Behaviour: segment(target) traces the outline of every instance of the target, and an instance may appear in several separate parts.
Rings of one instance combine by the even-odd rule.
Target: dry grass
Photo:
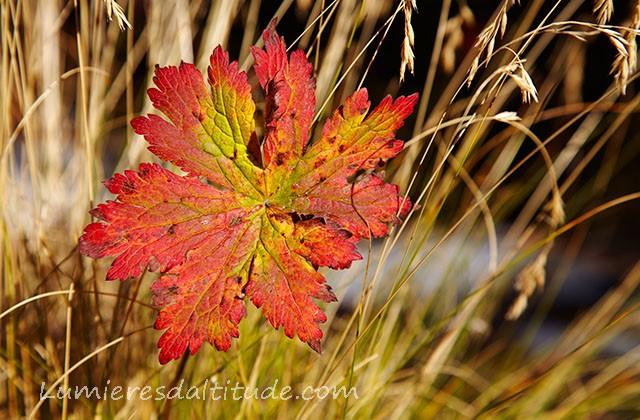
[[[341,0],[264,2],[259,0],[150,2],[1,0],[0,175],[2,303],[0,309],[0,412],[4,418],[57,418],[242,417],[315,418],[321,411],[324,416],[356,418],[632,418],[640,416],[640,379],[638,227],[638,124],[634,121],[640,102],[635,82],[640,2],[621,10],[610,1],[524,2],[502,1],[490,17],[463,2],[430,3]],[[407,140],[407,151],[390,165],[387,174],[420,205],[387,240],[362,245],[365,261],[349,270],[326,273],[342,304],[329,305],[323,356],[271,329],[254,308],[242,323],[240,337],[226,354],[206,346],[195,355],[161,367],[157,361],[155,317],[149,290],[154,274],[120,283],[104,281],[109,261],[91,261],[77,254],[77,239],[90,218],[87,210],[109,198],[100,180],[154,158],[127,124],[133,116],[151,111],[145,92],[153,66],[195,61],[202,69],[215,44],[228,47],[244,69],[250,69],[249,49],[272,16],[278,16],[288,44],[307,51],[317,79],[318,123],[358,86],[367,86],[377,101],[385,94],[421,92],[421,103],[400,137]],[[42,391],[79,387],[152,386],[201,386],[214,380],[247,387],[290,386],[297,397],[306,386],[354,386],[359,398],[181,400],[106,399],[41,399]],[[594,248],[613,261],[614,278],[601,294],[565,319],[559,334],[548,329],[557,295],[589,289],[576,272],[594,262],[587,257]],[[590,67],[594,53],[609,57],[604,73]],[[406,69],[415,74],[399,84]]]

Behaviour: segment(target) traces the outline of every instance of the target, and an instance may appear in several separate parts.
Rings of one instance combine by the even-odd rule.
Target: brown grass
[[[490,17],[462,2],[423,3],[340,0],[267,2],[258,0],[157,2],[1,0],[0,143],[0,270],[2,274],[0,318],[0,416],[54,418],[244,417],[313,418],[320,412],[335,418],[632,418],[640,416],[639,267],[637,262],[638,154],[637,42],[640,14],[637,1],[628,11],[610,1],[500,2]],[[314,66],[317,88],[316,133],[325,117],[359,86],[368,87],[376,102],[385,94],[421,93],[420,105],[400,136],[408,142],[405,152],[389,166],[386,174],[419,204],[387,240],[362,245],[365,261],[346,271],[326,273],[342,304],[324,306],[328,316],[323,356],[271,329],[254,308],[241,325],[241,336],[225,354],[206,345],[195,355],[161,367],[157,361],[155,318],[149,288],[156,274],[118,283],[103,280],[110,261],[93,261],[78,255],[77,239],[90,219],[88,209],[110,198],[100,182],[112,174],[155,159],[127,124],[133,116],[152,111],[145,93],[154,65],[177,65],[183,59],[204,68],[214,46],[222,44],[245,70],[251,69],[250,45],[260,45],[259,34],[274,16],[288,45],[305,50]],[[355,387],[359,398],[235,400],[153,399],[41,398],[43,392],[89,387],[199,386],[215,381],[251,387],[290,386],[295,397],[307,386]],[[558,334],[548,330],[563,294],[589,290],[584,272],[599,274],[609,266],[612,279],[598,296],[567,315]],[[609,57],[603,73],[593,56]],[[259,119],[264,103],[257,95]]]

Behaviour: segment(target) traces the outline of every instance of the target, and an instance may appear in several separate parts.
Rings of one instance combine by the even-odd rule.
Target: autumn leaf
[[[287,56],[286,47],[271,25],[263,34],[265,49],[254,48],[255,71],[266,98],[264,138],[260,146],[254,130],[255,107],[247,77],[219,46],[213,51],[208,72],[208,87],[195,65],[182,63],[179,67],[155,68],[154,87],[147,92],[155,108],[167,118],[153,115],[132,119],[132,127],[150,143],[149,150],[188,173],[182,177],[156,164],[142,163],[138,171],[128,170],[104,182],[116,199],[100,205],[90,212],[98,221],[87,226],[79,241],[80,251],[91,258],[115,257],[106,278],[123,280],[140,275],[147,268],[162,275],[153,285],[153,302],[160,312],[154,327],[165,330],[159,341],[161,364],[180,357],[188,349],[193,355],[206,340],[220,350],[227,350],[239,333],[238,324],[246,314],[245,298],[259,308],[274,328],[282,328],[288,337],[296,336],[320,353],[322,332],[318,324],[327,320],[316,301],[331,302],[337,300],[317,267],[343,269],[362,258],[355,247],[360,238],[381,237],[412,207],[408,199],[398,195],[398,186],[385,183],[379,169],[402,149],[404,143],[393,136],[416,104],[417,96],[386,98],[371,113],[366,89],[358,90],[326,122],[320,138],[313,144],[309,138],[315,103],[313,71],[302,50]]]

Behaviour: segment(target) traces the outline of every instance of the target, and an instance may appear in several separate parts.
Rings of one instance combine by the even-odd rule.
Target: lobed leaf
[[[249,201],[241,202],[239,196],[231,191],[215,189],[194,178],[181,177],[155,164],[142,163],[139,172],[128,170],[123,174],[117,174],[105,183],[110,192],[117,195],[117,200],[98,205],[90,214],[102,221],[88,225],[79,241],[80,252],[93,258],[101,258],[107,256],[117,256],[107,274],[108,279],[125,279],[139,276],[146,267],[164,272],[185,261],[187,253],[204,246],[215,246],[218,233],[227,229],[229,221],[246,219],[252,210]]]
[[[115,257],[106,278],[122,280],[140,275],[146,268],[162,273],[152,288],[159,314],[154,327],[164,331],[159,341],[161,364],[180,357],[188,350],[193,355],[206,340],[220,350],[227,350],[239,333],[238,324],[246,313],[244,298],[248,297],[276,329],[282,327],[287,337],[297,337],[319,353],[322,334],[319,324],[327,320],[316,300],[331,302],[337,300],[317,268],[345,269],[361,257],[355,245],[363,237],[387,235],[389,223],[396,223],[412,206],[408,199],[398,196],[398,186],[385,183],[377,169],[402,149],[402,142],[393,137],[416,103],[416,96],[384,99],[370,114],[367,90],[356,91],[326,123],[321,138],[313,145],[308,144],[315,99],[311,67],[302,51],[295,51],[287,58],[285,42],[277,36],[273,23],[264,33],[265,50],[253,48],[256,74],[266,96],[265,135],[261,148],[254,130],[254,105],[247,77],[219,46],[212,52],[206,87],[201,73],[191,64],[155,69],[155,87],[147,91],[154,105],[168,120],[156,115],[134,118],[131,126],[150,143],[150,151],[188,173],[181,177],[157,164],[141,164],[138,171],[127,170],[104,183],[116,199],[100,205],[90,213],[99,220],[87,226],[79,242],[80,252],[93,258]]]
[[[350,179],[359,173],[383,167],[387,160],[402,151],[403,142],[394,138],[395,131],[403,125],[404,120],[411,112],[417,101],[417,94],[400,98],[394,101],[388,96],[367,116],[370,105],[366,89],[361,89],[345,100],[345,104],[334,112],[333,116],[326,122],[320,140],[311,147],[303,157],[294,174],[291,189],[295,196],[291,204],[299,212],[318,216],[337,221],[341,227],[361,237],[382,237],[388,233],[387,223],[398,223],[398,216],[403,216],[411,207],[410,199],[398,196],[398,186],[384,183],[380,174],[370,173],[350,183]]]
[[[286,162],[293,163],[301,157],[308,142],[311,123],[313,119],[315,103],[315,81],[311,78],[312,68],[303,51],[295,50],[288,59],[284,42],[276,33],[272,23],[268,30],[264,31],[263,36],[265,51],[252,46],[252,51],[255,61],[254,69],[267,98],[267,107],[265,113],[265,138],[263,146],[266,167],[272,169],[282,165]]]
[[[144,137],[150,144],[149,150],[164,160],[171,162],[193,176],[203,176],[213,183],[253,197],[261,197],[262,187],[262,173],[251,161],[247,149],[254,131],[254,115],[255,107],[245,73],[237,71],[237,62],[229,63],[228,54],[217,46],[211,57],[211,65],[208,72],[211,91],[205,86],[202,74],[193,64],[181,63],[179,68],[174,67],[156,68],[154,82],[158,86],[147,91],[155,108],[163,112],[169,121],[153,114],[146,117],[136,117],[131,123],[136,132]]]
[[[326,321],[326,316],[310,297],[328,302],[337,301],[336,297],[325,283],[325,278],[315,270],[311,263],[298,253],[292,251],[287,242],[287,236],[293,234],[295,228],[289,216],[275,212],[267,211],[264,216],[260,234],[260,239],[255,255],[249,283],[246,289],[246,294],[257,307],[262,309],[263,314],[276,329],[282,326],[286,336],[291,337],[297,336],[316,351],[320,352],[320,340],[323,334],[317,324]]]

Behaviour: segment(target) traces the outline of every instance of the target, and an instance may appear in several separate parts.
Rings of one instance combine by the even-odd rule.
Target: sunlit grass
[[[633,221],[640,195],[637,166],[640,146],[634,121],[640,102],[636,89],[636,36],[640,22],[640,5],[614,10],[612,2],[500,2],[491,16],[450,1],[418,4],[419,15],[403,2],[341,0],[264,2],[257,0],[148,2],[3,0],[0,105],[0,170],[2,303],[0,309],[0,411],[3,416],[141,418],[152,416],[223,418],[265,417],[430,418],[632,418],[640,416],[640,316],[638,248],[621,237],[614,271],[618,277],[597,299],[570,317],[556,334],[545,329],[552,306],[573,270],[585,263],[585,250],[602,230],[620,233],[618,217]],[[101,181],[117,172],[154,159],[128,125],[132,117],[151,111],[145,92],[155,64],[174,65],[184,60],[204,68],[213,47],[222,43],[245,70],[251,68],[249,49],[271,18],[277,16],[288,45],[305,50],[314,66],[317,88],[316,134],[328,114],[359,86],[368,87],[373,97],[419,92],[421,102],[399,137],[407,141],[407,150],[387,167],[387,175],[419,204],[389,238],[360,245],[365,258],[346,271],[324,271],[340,302],[322,306],[328,316],[322,355],[272,329],[252,305],[229,352],[206,345],[196,354],[161,367],[158,362],[150,288],[156,273],[119,283],[104,281],[110,261],[95,261],[79,256],[76,240],[90,219],[88,210],[109,197]],[[276,396],[290,386],[283,398],[168,399],[142,398],[141,389],[204,388],[213,384],[262,391],[272,386]],[[91,388],[140,387],[131,398],[41,398],[84,385]],[[586,66],[596,43],[610,60],[611,74],[596,80]],[[304,399],[305,387],[355,389],[358,395]],[[393,60],[394,74],[378,70]],[[256,96],[259,120],[265,102]],[[437,24],[427,30],[416,25],[432,21]],[[405,85],[399,83],[400,67],[405,68]]]

